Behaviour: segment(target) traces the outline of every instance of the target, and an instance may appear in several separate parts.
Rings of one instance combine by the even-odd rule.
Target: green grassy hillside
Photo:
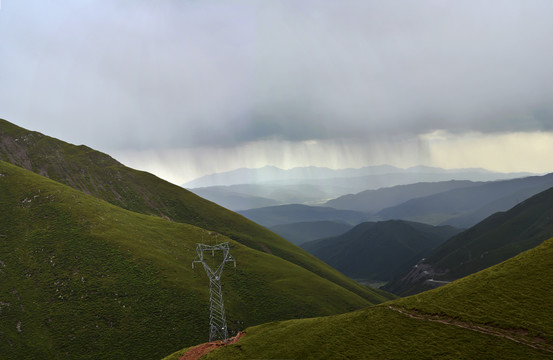
[[[438,247],[425,259],[424,263],[427,267],[418,266],[420,269],[425,268],[435,280],[454,280],[473,273],[499,263],[536,246],[553,235],[553,187],[528,199],[506,212],[497,213],[489,217],[475,226],[453,237]],[[412,269],[410,273],[400,277],[385,289],[400,294],[406,294],[424,290],[425,288],[423,284],[427,277],[417,274],[418,269]],[[438,273],[432,275],[432,271]]]
[[[304,251],[261,226],[235,213],[206,200],[180,187],[158,178],[151,174],[126,167],[107,155],[84,146],[76,146],[14,125],[5,120],[0,119],[0,160],[6,161],[65,184],[128,210],[161,217],[215,231],[251,248],[272,254],[305,268],[359,295],[372,302],[382,301],[387,295],[383,292],[377,293],[367,287],[361,286]]]
[[[0,161],[0,359],[150,359],[205,340],[208,335],[208,284],[203,269],[191,269],[197,241],[211,243],[229,241],[232,253],[238,262],[236,269],[229,267],[222,276],[230,330],[280,319],[315,316],[350,311],[370,304],[366,299],[297,265],[262,251],[255,250],[222,235],[216,235],[198,227],[128,211],[54,181],[7,163]]]
[[[409,309],[413,309],[426,314],[443,314],[461,321],[489,325],[508,330],[516,330],[530,337],[539,337],[545,344],[553,345],[553,283],[551,276],[553,269],[553,237],[537,247],[504,262],[439,288],[407,298],[396,300],[394,304]]]
[[[205,359],[243,359],[266,358],[315,359],[547,359],[553,358],[553,281],[549,278],[553,268],[553,238],[539,246],[505,262],[432,291],[346,314],[329,317],[269,323],[247,329],[245,337],[235,344],[213,351]]]

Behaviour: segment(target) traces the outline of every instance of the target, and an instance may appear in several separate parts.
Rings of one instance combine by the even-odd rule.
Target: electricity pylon
[[[210,295],[210,327],[209,342],[219,339],[224,340],[228,338],[228,332],[225,314],[223,298],[220,279],[226,262],[233,262],[236,268],[236,262],[230,253],[229,244],[226,242],[216,245],[208,245],[198,243],[196,248],[197,254],[196,258],[192,261],[192,268],[194,268],[194,263],[200,263],[202,264],[209,279]],[[204,251],[211,251],[213,257],[216,251],[222,251],[223,257],[222,261],[215,271],[204,260]]]

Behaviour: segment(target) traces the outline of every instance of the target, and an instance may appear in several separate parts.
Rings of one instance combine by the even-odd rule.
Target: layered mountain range
[[[427,195],[470,184],[467,181],[491,181],[529,176],[529,173],[498,173],[480,169],[454,169],[448,170],[434,167],[418,166],[402,169],[387,165],[369,166],[357,169],[334,169],[315,167],[305,167],[286,170],[270,166],[257,169],[239,169],[227,172],[208,175],[182,185],[197,194],[232,210],[239,211],[268,206],[291,204],[322,205],[345,210],[355,210],[363,212],[374,212],[390,206],[397,205],[412,198]],[[381,206],[372,200],[370,206],[362,197],[356,201],[357,193],[397,186],[426,182],[437,183],[443,181],[448,183],[444,185],[426,186],[422,185],[403,192],[399,189],[392,190],[399,194],[382,194],[387,202]],[[389,202],[395,197],[403,197],[403,201]]]

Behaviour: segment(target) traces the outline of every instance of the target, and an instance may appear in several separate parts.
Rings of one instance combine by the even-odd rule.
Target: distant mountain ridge
[[[287,181],[293,181],[305,179],[325,179],[341,177],[355,177],[367,175],[375,175],[393,173],[400,170],[395,167],[387,165],[381,165],[355,169],[351,168],[347,169],[336,170],[328,168],[311,166],[307,167],[300,167],[289,169],[283,169],[273,166],[266,166],[259,168],[241,168],[231,171],[206,175],[186,183],[183,186],[187,188],[215,186],[226,186],[242,184],[250,184],[271,183]]]
[[[259,196],[228,190],[224,187],[211,187],[209,188],[198,188],[190,189],[190,191],[201,197],[214,202],[221,206],[233,211],[237,211],[264,207],[280,205],[279,201]]]
[[[314,184],[299,184],[293,185],[285,184],[281,185],[265,184],[240,184],[238,185],[202,187],[188,189],[192,192],[209,200],[235,211],[245,210],[281,204],[297,204],[316,203],[321,202],[321,199],[330,199],[348,190],[339,186],[325,186]]]
[[[311,184],[328,185],[332,184],[355,185],[359,186],[359,182],[366,182],[365,187],[358,191],[381,187],[389,182],[390,186],[416,182],[429,181],[462,180],[486,181],[534,175],[530,173],[499,173],[481,169],[446,169],[424,166],[416,166],[404,169],[399,168],[389,165],[379,165],[359,168],[335,169],[320,167],[301,167],[289,169],[282,169],[272,166],[267,166],[255,169],[243,168],[225,172],[207,175],[183,184],[187,188],[218,186],[226,186],[242,184]],[[400,180],[402,174],[407,180]]]
[[[320,220],[322,221],[306,222],[301,222],[277,225],[268,228],[269,229],[291,242],[297,245],[300,245],[306,242],[323,238],[340,235],[350,230],[353,226],[345,223],[327,220]]]
[[[272,227],[278,225],[302,222],[329,221],[344,222],[352,225],[356,225],[366,220],[366,216],[364,213],[347,210],[338,210],[327,207],[311,206],[296,204],[283,205],[240,211],[238,213],[257,223],[267,227]]]
[[[479,185],[480,183],[464,180],[452,180],[448,181],[419,183],[382,188],[375,190],[366,190],[356,194],[348,194],[328,201],[323,205],[338,209],[359,211],[371,213],[379,211],[386,208],[401,204],[412,199],[431,195],[458,188],[462,188]]]
[[[326,168],[308,167],[285,170],[269,166],[258,169],[238,169],[230,172],[208,175],[183,185],[188,189],[216,203],[235,211],[244,210],[279,204],[300,204],[335,207],[339,209],[367,212],[375,212],[384,208],[397,205],[412,198],[431,194],[460,186],[467,182],[466,186],[470,186],[469,181],[489,181],[522,177],[527,173],[513,173],[509,174],[495,173],[481,169],[457,169],[449,170],[420,166],[404,169],[396,168],[392,166],[383,165],[352,169],[335,170]],[[396,188],[417,183],[428,183],[412,188],[411,192],[407,189]],[[377,188],[382,193],[373,193]],[[389,188],[389,194],[383,188]]]
[[[505,211],[526,199],[553,186],[553,173],[541,176],[537,176],[473,184],[468,187],[460,187],[430,195],[411,199],[401,204],[384,209],[375,214],[376,218],[383,220],[392,219],[400,219],[427,223],[434,225],[450,225],[458,227],[467,228],[474,225],[488,216],[499,211]]]

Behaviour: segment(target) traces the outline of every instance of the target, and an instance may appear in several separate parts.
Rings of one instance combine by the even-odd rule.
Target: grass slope
[[[552,359],[553,352],[553,285],[550,276],[553,266],[553,238],[541,245],[505,262],[435,290],[351,313],[328,317],[269,323],[247,329],[246,334],[238,343],[213,351],[205,359],[250,359],[259,358],[320,359],[350,359],[354,358],[373,359]],[[465,328],[459,325],[496,329],[496,336]],[[520,342],[526,342],[548,348],[549,352],[533,348]],[[510,334],[521,343],[506,339],[502,333]],[[394,310],[396,308],[414,315],[410,317]],[[452,319],[458,326],[447,323],[446,319]]]
[[[56,182],[10,164],[0,161],[0,330],[0,359],[40,358],[103,359],[137,359],[154,358],[182,347],[203,341],[207,338],[208,320],[208,302],[207,279],[202,269],[192,269],[190,265],[195,255],[196,241],[213,242],[229,241],[232,253],[239,263],[236,269],[229,268],[224,272],[223,281],[230,330],[279,319],[305,317],[344,312],[369,305],[367,300],[299,266],[275,256],[252,249],[221,235],[209,235],[208,231],[191,225],[173,222],[157,217],[130,212]]]
[[[202,198],[180,187],[158,178],[151,174],[126,167],[107,155],[84,146],[77,146],[19,127],[0,118],[0,160],[6,161],[65,184],[118,206],[131,211],[168,218],[176,222],[186,223],[218,232],[251,248],[267,252],[303,267],[373,302],[381,301],[384,293],[376,293],[367,287],[361,286],[304,251],[261,226],[235,213]]]
[[[471,322],[479,324],[489,324],[504,329],[514,329],[533,337],[540,337],[546,344],[553,345],[553,282],[550,276],[553,270],[553,238],[546,241],[540,245],[504,262],[439,288],[413,296],[395,301],[394,303],[408,309],[415,309],[426,314],[445,314],[465,322]]]
[[[302,244],[303,248],[335,268],[352,278],[376,281],[389,281],[409,269],[434,248],[460,231],[452,227],[436,227],[429,225],[398,220],[391,220],[382,222],[368,222],[360,224],[342,235],[313,241]]]

